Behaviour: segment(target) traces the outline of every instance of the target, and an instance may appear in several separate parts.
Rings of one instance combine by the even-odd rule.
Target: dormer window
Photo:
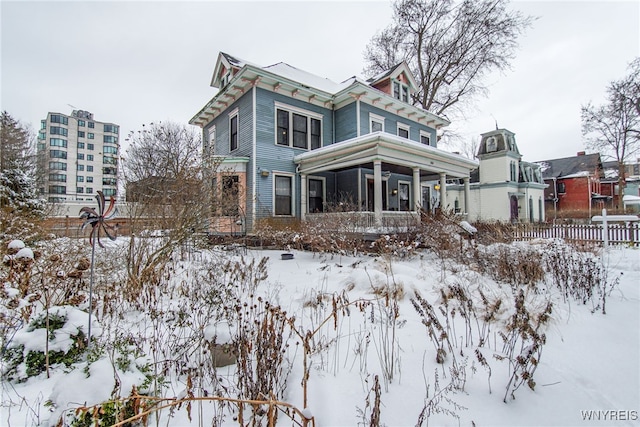
[[[220,83],[220,87],[223,88],[228,84],[231,79],[231,70],[227,71],[221,79]]]
[[[409,88],[405,85],[402,84],[398,81],[393,81],[393,94],[394,98],[398,99],[404,102],[408,102],[409,96]]]

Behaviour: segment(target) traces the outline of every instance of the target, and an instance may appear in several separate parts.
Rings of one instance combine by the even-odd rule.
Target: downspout
[[[360,127],[361,123],[360,112],[360,97],[357,97],[356,100],[356,115],[357,115],[356,119],[357,133],[356,137],[358,137],[361,135],[361,131]]]
[[[554,206],[554,225],[557,219],[557,205],[559,198],[558,199],[557,184],[557,179],[556,177],[552,177],[552,178],[554,185],[554,196],[553,200]]]
[[[252,210],[251,214],[252,222],[252,230],[255,225],[256,220],[257,190],[257,139],[257,133],[256,126],[257,122],[256,117],[256,94],[258,81],[256,81],[252,89],[252,107],[253,111],[252,124],[252,160],[253,158],[252,167],[252,179],[253,183],[252,190]],[[245,226],[245,233],[246,231],[246,224]]]

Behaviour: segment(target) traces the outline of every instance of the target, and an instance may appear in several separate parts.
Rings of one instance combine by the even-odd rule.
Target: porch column
[[[374,160],[374,216],[375,222],[378,227],[382,225],[382,181],[381,160]]]
[[[306,214],[308,210],[308,206],[307,187],[307,179],[305,173],[300,175],[301,180],[300,185],[301,199],[300,204],[301,208],[300,217],[303,222],[306,218]]]
[[[465,177],[463,178],[464,190],[464,205],[465,211],[467,215],[467,219],[469,218],[470,206],[470,179],[469,177]]]
[[[440,207],[441,211],[445,210],[447,206],[446,193],[446,173],[442,172],[440,174]]]
[[[420,168],[413,168],[413,194],[414,206],[413,211],[418,212],[422,206],[421,201],[420,172]]]

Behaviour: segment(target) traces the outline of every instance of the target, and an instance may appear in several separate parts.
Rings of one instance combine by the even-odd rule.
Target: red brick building
[[[611,200],[610,196],[602,194],[601,180],[604,176],[600,154],[585,154],[585,152],[578,152],[576,156],[535,162],[540,164],[544,181],[549,186],[545,190],[545,207],[547,220],[557,218],[559,212],[575,213],[579,216],[591,215],[592,211],[599,210],[606,206],[607,202]]]

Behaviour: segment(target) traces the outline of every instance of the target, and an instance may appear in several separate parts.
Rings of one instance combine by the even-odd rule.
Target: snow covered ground
[[[3,380],[0,424],[8,426],[54,425],[65,410],[108,400],[115,388],[125,397],[135,384],[139,389],[145,378],[144,366],[156,369],[168,348],[176,353],[189,330],[221,342],[234,338],[238,328],[214,317],[193,300],[207,297],[203,290],[212,279],[203,263],[210,258],[244,259],[242,265],[265,258],[267,277],[256,282],[255,294],[242,296],[247,303],[279,305],[298,331],[317,331],[312,339],[306,413],[314,415],[316,426],[368,426],[377,406],[381,426],[417,426],[423,411],[422,426],[640,426],[640,251],[632,248],[610,248],[603,256],[609,283],[618,280],[607,299],[606,314],[597,309],[598,295],[586,304],[564,298],[547,277],[535,290],[525,291],[531,313],[541,313],[545,300],[554,302],[549,322],[540,330],[546,337],[534,375],[534,390],[524,384],[512,394],[506,390],[512,370],[505,355],[503,334],[516,305],[512,286],[491,279],[467,265],[443,261],[435,253],[420,250],[410,257],[322,254],[291,250],[294,259],[282,260],[282,250],[214,251],[177,264],[171,269],[171,287],[114,317],[99,310],[92,328],[102,342],[146,336],[147,354],[136,353],[132,348],[145,346],[133,340],[126,346],[108,347],[103,354],[70,366],[55,366],[49,379],[44,372],[23,382]],[[162,396],[182,397],[192,389],[196,396],[215,393],[215,387],[234,388],[235,365],[223,367],[188,388],[189,373],[202,373],[202,350],[179,355],[192,370],[166,371]],[[485,324],[474,317],[466,324],[459,307],[454,316],[443,316],[441,288],[459,286],[468,291],[479,314],[479,289],[490,301],[503,300],[483,344],[479,339]],[[221,414],[214,403],[204,401],[172,411],[164,410],[148,419],[150,425],[188,426],[193,425],[238,425],[231,414]],[[289,372],[281,399],[303,410],[303,352],[300,337],[286,329],[289,346],[284,348],[284,373]],[[435,308],[441,322],[451,319],[447,336],[455,351],[446,350],[444,363],[436,363],[436,346],[415,306],[417,292]],[[67,346],[74,330],[86,328],[86,313],[67,306],[57,309],[67,313],[66,332],[58,334],[49,346]],[[182,316],[189,312],[188,328],[159,329],[159,317]],[[13,339],[28,346],[42,345],[44,335],[22,329]],[[531,243],[543,256],[550,242],[539,241]],[[375,376],[380,384],[379,405],[375,405]],[[277,425],[291,425],[291,421],[281,414]],[[485,356],[488,367],[481,364],[475,350]],[[118,240],[108,250],[115,250],[126,241]],[[219,277],[231,278],[231,273],[220,270]],[[450,370],[455,363],[457,374]]]

